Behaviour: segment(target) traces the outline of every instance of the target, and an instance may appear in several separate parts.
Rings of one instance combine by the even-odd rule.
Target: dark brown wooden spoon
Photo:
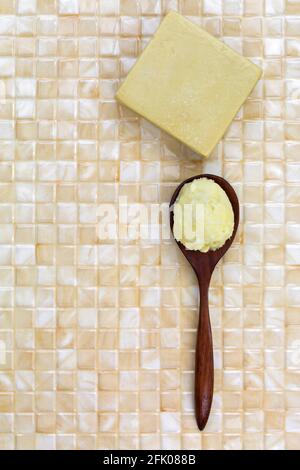
[[[212,402],[214,378],[213,351],[212,337],[209,313],[209,304],[208,295],[210,280],[215,267],[230,247],[236,234],[239,222],[239,204],[237,196],[232,186],[224,179],[218,176],[207,174],[202,174],[190,178],[182,182],[177,188],[172,197],[170,204],[170,225],[173,234],[174,216],[173,208],[175,202],[182,187],[187,183],[191,182],[195,179],[206,178],[214,180],[226,193],[232,205],[234,216],[234,229],[231,237],[226,241],[224,245],[215,251],[210,250],[206,253],[187,249],[182,243],[176,241],[182,252],[193,268],[198,280],[200,296],[199,321],[197,335],[195,363],[195,405],[196,419],[199,429],[203,430],[208,420]]]

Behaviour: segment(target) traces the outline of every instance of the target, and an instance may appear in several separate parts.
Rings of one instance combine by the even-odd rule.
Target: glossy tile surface
[[[0,0],[0,347],[0,449],[299,449],[300,445],[300,189],[300,1],[292,0]],[[182,145],[113,101],[117,87],[155,31],[164,13],[176,9],[264,69],[263,77],[210,159],[202,163]],[[116,204],[120,196],[127,196],[130,202],[155,203],[168,202],[175,187],[181,180],[203,171],[221,174],[230,181],[238,192],[243,212],[238,238],[213,277],[210,300],[215,350],[215,396],[210,420],[204,433],[197,432],[193,408],[193,369],[197,303],[196,281],[173,242],[136,240],[129,243],[119,239],[105,243],[97,238],[97,207],[103,202]]]

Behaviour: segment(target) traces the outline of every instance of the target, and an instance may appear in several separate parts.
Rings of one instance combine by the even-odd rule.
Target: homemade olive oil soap
[[[190,183],[186,183],[182,188],[176,200],[174,208],[174,226],[173,231],[175,239],[183,244],[186,248],[203,252],[220,248],[232,235],[234,227],[234,215],[231,203],[225,191],[213,179],[204,178],[195,179]]]
[[[136,63],[119,89],[116,96],[119,101],[178,139],[203,156],[208,156],[223,135],[239,109],[250,93],[261,76],[261,70],[254,64],[199,27],[175,12],[171,12],[165,17],[153,38]]]

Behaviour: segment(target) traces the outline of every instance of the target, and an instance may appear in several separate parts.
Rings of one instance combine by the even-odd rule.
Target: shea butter
[[[170,12],[164,19],[150,42],[127,76],[116,95],[117,100],[149,120],[203,156],[208,156],[225,132],[239,109],[250,93],[261,75],[260,68],[196,25],[175,12]]]
[[[174,206],[174,224],[173,231],[175,239],[183,244],[187,249],[205,252],[218,249],[231,237],[234,227],[234,215],[231,203],[225,192],[214,180],[202,177],[185,184],[181,189]]]

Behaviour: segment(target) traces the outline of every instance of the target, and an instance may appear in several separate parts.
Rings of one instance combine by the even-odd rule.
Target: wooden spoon
[[[182,187],[187,183],[191,182],[195,179],[206,178],[214,180],[226,193],[232,205],[234,216],[234,229],[231,237],[226,241],[224,245],[215,251],[210,250],[206,253],[187,249],[182,243],[176,241],[182,252],[191,265],[197,277],[200,291],[200,302],[195,361],[195,400],[196,420],[200,430],[204,429],[208,419],[211,407],[213,395],[214,372],[213,357],[213,348],[209,312],[209,308],[208,293],[210,281],[214,268],[230,247],[235,237],[239,222],[239,202],[233,187],[224,179],[218,176],[207,174],[202,174],[190,178],[182,182],[177,188],[172,197],[170,204],[170,225],[173,234],[174,216],[173,207],[175,202]]]

